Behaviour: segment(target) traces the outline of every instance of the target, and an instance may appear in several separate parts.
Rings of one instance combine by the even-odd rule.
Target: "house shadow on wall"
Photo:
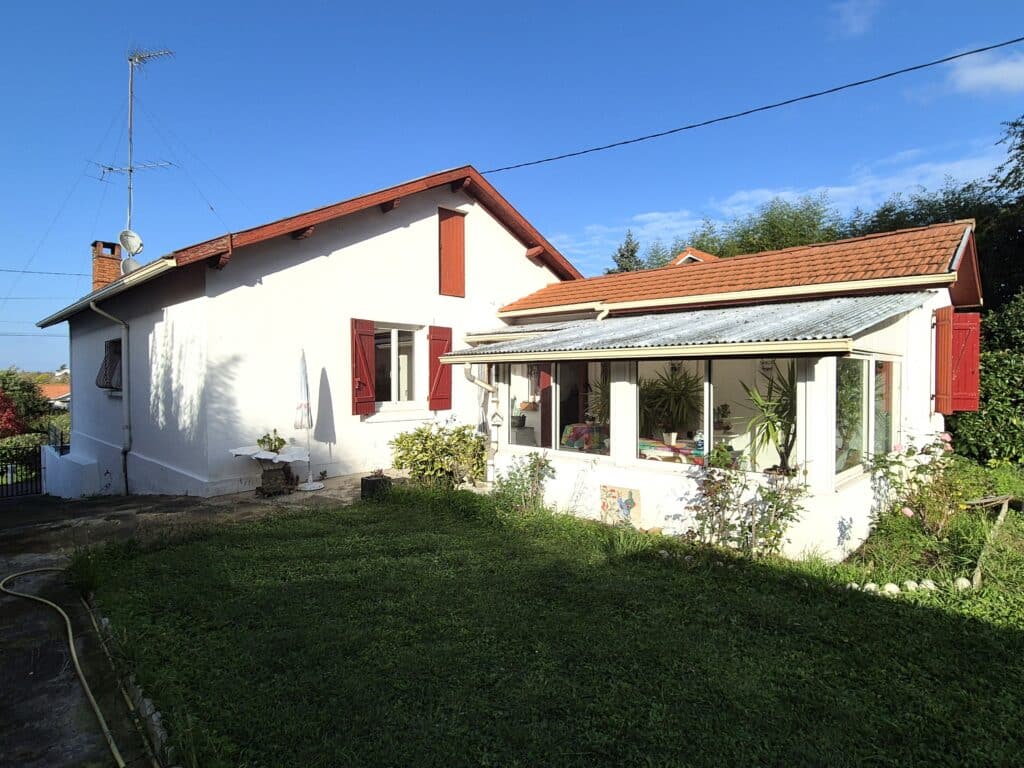
[[[320,372],[318,392],[318,398],[313,436],[316,441],[327,446],[328,457],[333,459],[333,448],[337,441],[335,420],[333,410],[333,400],[330,382],[326,369],[322,367]]]

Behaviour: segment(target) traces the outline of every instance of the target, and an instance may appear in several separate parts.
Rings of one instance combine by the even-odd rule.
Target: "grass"
[[[194,765],[295,766],[376,765],[406,766],[781,765],[974,765],[1015,763],[1024,747],[1018,714],[1024,709],[1024,526],[1014,514],[993,549],[994,576],[980,592],[920,594],[891,600],[838,589],[854,566],[750,561],[564,517],[501,518],[470,493],[444,497],[398,493],[388,502],[228,527],[156,549],[117,547],[103,550],[97,596],[105,614],[126,633],[137,675],[184,740],[183,761]],[[660,556],[661,549],[691,558]]]

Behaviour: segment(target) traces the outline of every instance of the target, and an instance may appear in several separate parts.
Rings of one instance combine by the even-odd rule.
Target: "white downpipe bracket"
[[[125,495],[129,495],[128,470],[128,456],[132,447],[131,398],[130,355],[130,346],[129,327],[127,322],[116,317],[99,308],[94,301],[89,301],[89,308],[106,319],[121,326],[121,363],[123,423],[122,428],[122,467]]]

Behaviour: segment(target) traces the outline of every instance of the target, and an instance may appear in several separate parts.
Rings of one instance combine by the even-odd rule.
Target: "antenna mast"
[[[157,51],[132,50],[128,55],[129,71],[128,120],[127,138],[128,150],[128,159],[127,166],[124,170],[127,176],[127,230],[131,230],[133,201],[133,176],[135,169],[133,162],[133,134],[134,112],[134,79],[135,69],[156,58],[173,55],[172,51],[166,49]],[[157,165],[169,165],[166,163],[160,164],[148,164],[144,167],[153,167]]]

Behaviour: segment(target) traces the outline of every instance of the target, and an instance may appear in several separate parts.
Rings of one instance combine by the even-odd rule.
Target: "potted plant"
[[[775,361],[770,371],[760,373],[764,379],[763,390],[741,382],[755,413],[747,425],[754,435],[750,448],[751,465],[756,466],[756,455],[769,445],[774,448],[779,457],[777,468],[780,473],[788,475],[793,472],[790,462],[796,439],[796,378],[794,362],[790,361],[784,372]]]
[[[660,427],[666,443],[674,443],[679,431],[685,430],[701,414],[703,406],[703,384],[700,377],[681,368],[673,368],[666,372],[660,372],[647,386],[648,406],[651,410],[656,425]]]
[[[517,406],[517,401],[515,397],[513,397],[511,403],[510,412],[510,424],[512,428],[521,428],[525,427],[526,417],[521,408]]]
[[[376,469],[369,475],[361,478],[361,499],[365,500],[378,501],[385,500],[390,493],[392,486],[392,482],[391,478],[386,476],[383,469]]]

